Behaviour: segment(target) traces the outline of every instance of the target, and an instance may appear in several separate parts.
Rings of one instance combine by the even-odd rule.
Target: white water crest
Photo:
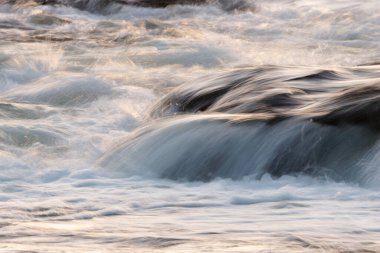
[[[176,4],[158,8],[108,0],[81,1],[0,0],[0,252],[380,252],[380,192],[378,102],[380,79],[380,6],[377,1],[273,0],[211,1],[195,4]]]

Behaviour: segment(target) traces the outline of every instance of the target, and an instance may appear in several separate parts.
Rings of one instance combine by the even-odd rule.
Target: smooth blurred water
[[[367,187],[301,176],[297,177],[284,176],[276,180],[265,174],[260,181],[248,176],[242,180],[217,179],[210,182],[178,182],[137,175],[126,178],[116,178],[96,169],[98,159],[149,119],[150,108],[174,87],[205,75],[213,75],[239,66],[278,65],[307,66],[353,66],[378,62],[380,55],[380,6],[377,0],[361,2],[346,0],[336,1],[314,0],[283,1],[277,0],[256,0],[254,10],[226,12],[216,5],[194,6],[173,6],[163,9],[133,7],[109,8],[104,14],[62,6],[26,6],[0,4],[0,252],[278,252],[380,252],[380,194],[376,182]]]

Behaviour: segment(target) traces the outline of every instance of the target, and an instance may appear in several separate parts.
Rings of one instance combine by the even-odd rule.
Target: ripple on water
[[[112,94],[112,85],[108,84],[107,82],[90,77],[75,77],[62,75],[64,76],[53,76],[41,79],[33,83],[14,88],[3,95],[3,98],[8,100],[20,102],[39,103],[60,106],[77,106],[92,102],[103,96],[110,95]]]

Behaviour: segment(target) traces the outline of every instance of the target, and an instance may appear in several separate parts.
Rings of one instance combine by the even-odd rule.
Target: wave
[[[124,176],[145,175],[180,180],[194,180],[207,181],[217,178],[229,178],[237,180],[248,176],[258,179],[268,173],[275,178],[285,175],[308,175],[320,178],[364,184],[372,183],[379,179],[377,166],[374,166],[379,149],[380,65],[362,67],[327,69],[266,66],[262,67],[240,69],[195,81],[177,88],[161,100],[152,111],[151,115],[154,120],[138,131],[131,137],[109,150],[101,160],[100,165],[111,175]]]
[[[9,4],[21,6],[26,5],[61,5],[68,6],[92,12],[98,12],[107,13],[119,10],[122,6],[126,5],[139,7],[156,8],[165,8],[174,5],[215,5],[228,12],[243,11],[254,11],[256,7],[252,1],[248,0],[0,0],[0,4]]]

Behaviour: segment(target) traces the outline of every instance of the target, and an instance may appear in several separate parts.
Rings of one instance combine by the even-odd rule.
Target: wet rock
[[[120,7],[122,5],[131,5],[140,7],[155,8],[165,8],[169,6],[176,5],[194,5],[209,4],[218,6],[225,11],[229,12],[240,11],[251,11],[255,10],[255,6],[251,0],[0,0],[0,4],[2,3],[22,5],[29,4],[48,5],[52,5],[57,4],[69,6],[83,10],[99,12],[103,12],[111,6],[116,4]]]

